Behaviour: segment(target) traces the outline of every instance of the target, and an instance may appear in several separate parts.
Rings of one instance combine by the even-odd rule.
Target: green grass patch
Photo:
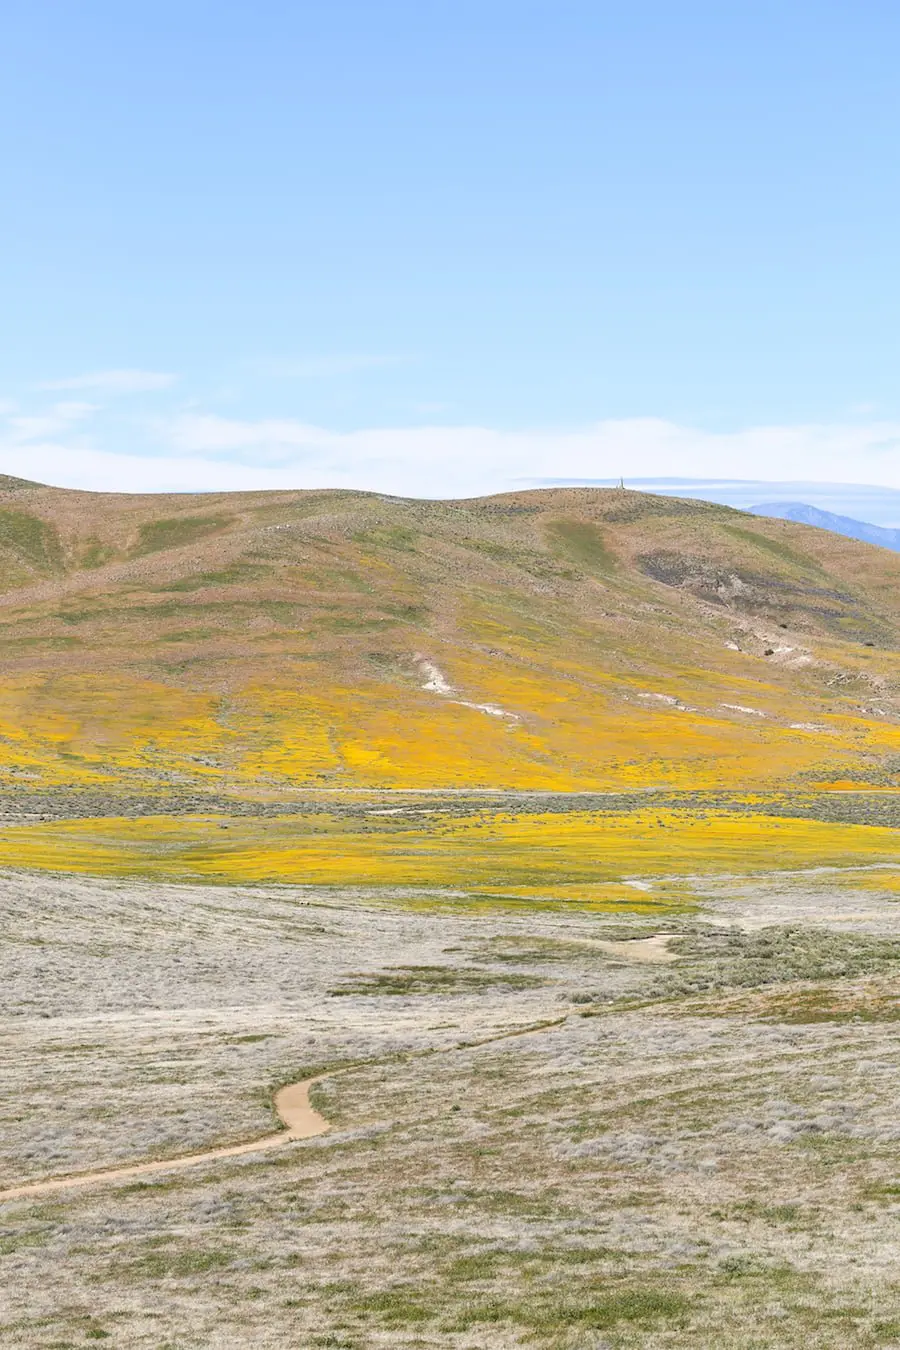
[[[437,966],[402,966],[379,972],[363,972],[351,974],[347,982],[328,991],[331,996],[367,995],[372,996],[402,996],[440,994],[459,994],[483,992],[500,987],[515,990],[538,987],[544,982],[532,976],[488,972]]]
[[[115,550],[111,547],[94,538],[88,542],[80,558],[80,566],[85,569],[94,569],[104,565],[115,557]]]
[[[213,1248],[169,1246],[170,1238],[164,1237],[145,1244],[145,1252],[131,1260],[118,1264],[115,1273],[152,1279],[186,1278],[205,1274],[228,1266],[236,1255],[232,1250],[220,1247]]]
[[[164,593],[174,592],[187,593],[207,588],[258,582],[273,575],[275,569],[269,566],[247,563],[235,563],[225,568],[197,574],[153,589],[155,592]]]
[[[193,642],[222,636],[221,630],[204,628],[182,630],[160,635],[158,641],[164,643],[172,643]]]
[[[864,1185],[861,1191],[861,1199],[889,1203],[896,1203],[900,1198],[900,1180],[886,1182],[871,1182]]]
[[[379,1291],[356,1299],[352,1305],[353,1309],[369,1318],[373,1318],[386,1327],[400,1327],[420,1324],[431,1320],[434,1315],[432,1307],[422,1300],[421,1294],[409,1287],[403,1286]]]
[[[9,509],[0,509],[0,547],[4,547],[17,555],[19,559],[44,572],[55,572],[63,569],[63,551],[57,534],[52,526],[38,517],[25,512]]]
[[[869,997],[844,990],[827,989],[815,990],[811,989],[775,995],[767,1000],[763,1010],[765,1016],[781,1022],[805,1025],[824,1023],[869,1023],[892,1022],[900,1020],[900,999],[896,994]]]
[[[682,1328],[686,1325],[692,1301],[678,1291],[650,1286],[634,1286],[623,1288],[612,1288],[579,1298],[570,1296],[544,1300],[535,1297],[518,1300],[494,1299],[474,1303],[454,1320],[453,1330],[468,1330],[485,1324],[512,1323],[544,1335],[575,1329],[607,1331],[624,1324],[648,1330],[665,1326]]]
[[[37,1248],[45,1245],[52,1240],[52,1232],[48,1230],[38,1231],[27,1229],[15,1233],[7,1232],[0,1236],[0,1257],[13,1254],[31,1248]]]
[[[134,555],[139,556],[189,544],[221,531],[233,522],[234,516],[230,515],[182,516],[147,522],[140,527],[138,544],[133,550]]]
[[[398,620],[392,617],[333,614],[335,615],[315,615],[313,632],[345,633],[349,632],[364,631],[395,626]]]
[[[717,522],[718,528],[732,537],[750,545],[804,573],[820,572],[821,569],[815,559],[808,555],[801,554],[782,542],[774,540],[759,532],[728,522]]]
[[[402,526],[378,527],[358,532],[353,535],[354,542],[379,548],[385,548],[392,551],[414,552],[419,533],[415,530]]]
[[[597,526],[589,522],[569,520],[552,521],[547,527],[547,534],[557,549],[588,573],[607,576],[616,569],[616,558],[606,547],[602,533]]]
[[[677,966],[658,975],[654,991],[672,996],[718,989],[760,988],[777,983],[845,979],[900,970],[900,941],[858,934],[840,933],[797,925],[777,925],[749,933],[738,929],[720,930],[700,930],[672,938],[669,949],[680,958]],[[822,990],[785,993],[784,1013],[793,1013],[796,1020],[827,1020],[828,1002],[820,1002]],[[835,1002],[835,1013],[842,1005]]]

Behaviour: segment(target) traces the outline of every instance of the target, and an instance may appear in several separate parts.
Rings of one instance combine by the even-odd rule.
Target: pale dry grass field
[[[617,917],[562,908],[469,905],[463,896],[117,882],[10,873],[3,878],[0,1186],[186,1153],[272,1133],[274,1088],[324,1068],[312,1100],[333,1126],[327,1134],[273,1151],[0,1203],[0,1342],[20,1347],[301,1347],[495,1350],[536,1345],[562,1349],[900,1346],[900,1041],[900,959],[891,893],[828,876],[697,882],[701,908],[675,917]]]

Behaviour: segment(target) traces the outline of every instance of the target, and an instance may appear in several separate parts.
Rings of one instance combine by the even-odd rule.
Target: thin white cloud
[[[212,415],[185,414],[173,420],[168,426],[168,437],[173,448],[184,453],[230,454],[251,453],[256,460],[260,458],[282,460],[295,456],[298,451],[329,442],[337,448],[341,440],[340,435],[290,419],[265,419],[249,422]]]
[[[220,464],[198,458],[182,458],[114,453],[91,447],[74,447],[48,440],[23,447],[0,443],[0,473],[26,478],[50,485],[99,492],[151,493],[229,491],[298,486],[296,482],[285,482],[285,475],[238,464]]]
[[[74,424],[83,420],[96,411],[96,406],[89,403],[68,401],[57,404],[43,414],[31,415],[20,414],[8,417],[6,422],[5,433],[12,443],[21,444],[45,439],[66,433]]]
[[[109,395],[124,395],[155,391],[169,388],[176,382],[177,376],[171,373],[132,369],[110,369],[55,380],[43,381],[33,386],[37,390],[57,390],[88,391]]]
[[[333,378],[368,370],[394,366],[403,363],[408,359],[400,356],[359,353],[338,354],[327,355],[287,357],[266,359],[257,363],[257,368],[264,373],[278,378],[311,380]]]
[[[872,483],[900,489],[900,424],[770,426],[725,433],[707,432],[656,419],[605,421],[580,429],[506,431],[474,426],[428,426],[335,431],[288,419],[243,420],[191,413],[153,427],[154,455],[124,454],[66,443],[63,429],[47,430],[41,439],[32,426],[27,466],[11,437],[0,434],[0,470],[72,487],[140,491],[348,487],[416,497],[457,497],[510,490],[561,479],[571,482],[626,478],[731,480],[745,477],[769,482]]]

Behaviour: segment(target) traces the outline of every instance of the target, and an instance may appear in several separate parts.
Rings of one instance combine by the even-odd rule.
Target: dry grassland
[[[29,1350],[108,1344],[125,1347],[453,1347],[459,1350],[646,1348],[892,1347],[900,1343],[896,1092],[900,1083],[900,954],[890,869],[870,871],[693,876],[691,907],[639,908],[652,892],[633,891],[633,913],[533,901],[519,904],[440,889],[236,886],[8,873],[3,881],[1,1186],[188,1152],[270,1134],[274,1088],[324,1068],[313,1102],[333,1124],[326,1135],[276,1151],[0,1204],[0,1342]]]

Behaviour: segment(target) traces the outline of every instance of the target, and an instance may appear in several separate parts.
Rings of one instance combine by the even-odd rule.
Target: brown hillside
[[[453,502],[427,502],[340,491],[151,496],[81,493],[5,479],[0,484],[1,773],[19,783],[213,786],[240,793],[281,792],[300,785],[584,787],[763,785],[792,780],[891,783],[900,764],[900,556],[813,528],[698,502],[614,490],[560,489]]]

